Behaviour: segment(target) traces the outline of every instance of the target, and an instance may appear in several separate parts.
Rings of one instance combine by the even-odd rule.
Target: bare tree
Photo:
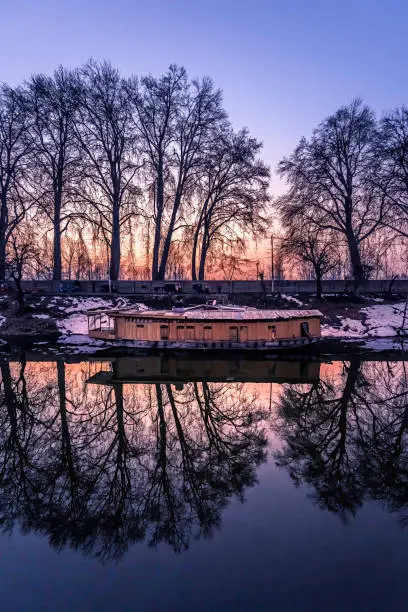
[[[32,202],[27,196],[25,181],[27,177],[26,165],[31,149],[31,144],[27,134],[30,123],[24,91],[20,88],[14,89],[4,84],[0,88],[0,237],[0,280],[5,280],[7,247],[11,234],[24,217]]]
[[[204,280],[206,261],[209,250],[215,242],[224,242],[229,237],[234,241],[243,232],[258,237],[263,233],[265,226],[264,215],[269,198],[267,192],[269,181],[269,169],[257,156],[262,146],[260,142],[250,137],[246,128],[235,134],[231,129],[226,132],[219,133],[209,152],[205,153],[197,193],[199,208],[193,238],[192,261],[192,280]]]
[[[294,260],[294,263],[302,263],[311,267],[313,271],[313,275],[316,281],[316,296],[319,300],[322,296],[322,282],[323,276],[337,267],[339,258],[339,251],[336,244],[336,236],[331,232],[320,232],[314,225],[307,222],[302,223],[301,220],[297,220],[292,226],[287,228],[287,233],[282,241],[281,248],[285,258]]]
[[[38,188],[40,192],[40,207],[51,222],[53,229],[53,280],[60,281],[62,276],[61,237],[70,222],[72,211],[66,209],[73,196],[73,182],[78,166],[78,152],[74,144],[73,122],[79,99],[76,80],[71,72],[59,66],[52,77],[41,74],[33,76],[28,84],[30,109],[32,116],[31,132],[35,154],[34,173],[38,178]]]
[[[383,191],[392,207],[392,213],[389,218],[385,220],[385,225],[404,237],[408,237],[408,108],[403,106],[385,115],[380,122],[379,155],[382,161],[382,172],[378,179],[378,185]]]
[[[210,79],[188,81],[186,71],[182,68],[172,65],[164,76],[157,79],[151,76],[142,78],[140,82],[133,80],[132,95],[135,111],[135,122],[140,134],[148,172],[147,179],[152,187],[153,201],[153,214],[155,225],[153,248],[152,275],[153,279],[164,279],[172,241],[175,234],[180,227],[182,209],[188,202],[194,187],[196,173],[203,151],[211,146],[217,125],[225,121],[226,116],[222,106],[221,92],[215,89]]]
[[[136,202],[139,192],[134,180],[138,170],[135,135],[132,124],[132,115],[126,82],[120,77],[119,72],[106,62],[99,64],[90,60],[80,71],[80,102],[74,126],[76,136],[85,155],[83,174],[85,191],[84,199],[91,207],[91,214],[82,213],[82,218],[98,225],[110,249],[110,279],[115,280],[119,279],[121,251],[121,229],[130,217],[136,214],[137,209]]]
[[[310,140],[303,138],[291,156],[282,160],[279,165],[278,172],[289,184],[289,192],[276,202],[285,223],[293,222],[299,216],[308,220],[321,230],[338,232],[345,240],[347,244],[353,276],[357,285],[365,279],[366,275],[360,252],[361,243],[374,233],[381,225],[387,208],[385,197],[373,179],[379,169],[380,161],[376,153],[377,127],[373,112],[359,100],[355,100],[350,105],[342,107],[318,126]]]
[[[33,228],[26,224],[24,226],[20,225],[16,227],[9,237],[9,246],[6,263],[9,276],[14,280],[15,284],[18,304],[20,313],[24,310],[25,302],[25,293],[22,284],[23,277],[33,277],[40,265],[41,255],[40,251],[33,240],[32,235]]]

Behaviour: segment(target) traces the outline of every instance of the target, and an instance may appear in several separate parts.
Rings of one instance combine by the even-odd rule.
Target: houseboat
[[[90,337],[107,340],[133,341],[136,346],[158,348],[259,349],[280,348],[305,345],[318,340],[321,336],[320,321],[322,314],[319,310],[264,310],[246,307],[217,305],[202,305],[170,310],[138,310],[129,308],[125,309],[97,310],[88,311],[88,332]]]

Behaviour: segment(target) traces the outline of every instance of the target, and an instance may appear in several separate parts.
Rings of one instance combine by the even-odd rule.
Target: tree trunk
[[[153,250],[152,267],[152,280],[159,280],[159,272],[158,268],[159,264],[159,257],[161,237],[161,214],[160,216],[160,220],[157,216],[156,220],[154,238]]]
[[[120,250],[120,230],[119,213],[120,207],[118,202],[115,202],[113,206],[112,230],[111,245],[111,249],[110,256],[111,254],[110,269],[110,280],[117,281],[119,277],[120,265],[120,259],[121,255]]]
[[[317,299],[321,299],[322,297],[322,276],[321,271],[319,266],[316,266],[315,269],[316,290],[316,295]]]
[[[10,438],[17,447],[18,443],[17,413],[16,409],[17,401],[13,387],[13,379],[11,373],[10,364],[9,362],[5,362],[0,365],[1,371],[1,376],[4,389],[4,403],[7,409],[10,422]]]
[[[174,232],[174,228],[178,211],[180,206],[181,200],[181,188],[177,190],[176,195],[174,200],[172,213],[169,225],[163,247],[160,264],[159,270],[158,274],[159,280],[164,280],[165,276],[168,259],[170,251],[172,237]]]
[[[197,269],[196,271],[197,259],[198,241],[199,239],[200,227],[198,224],[194,234],[194,238],[193,245],[191,261],[191,268],[192,280],[195,281],[197,280]]]
[[[200,281],[204,281],[205,279],[205,268],[206,258],[208,250],[207,242],[203,240],[202,249],[201,247],[200,262],[199,268],[198,279]]]
[[[8,217],[7,202],[6,195],[2,193],[1,203],[0,220],[0,281],[5,281],[6,277],[6,257],[7,241],[6,236],[8,224]]]
[[[344,456],[346,448],[347,432],[347,418],[350,400],[352,396],[356,391],[356,387],[361,367],[361,359],[358,357],[352,357],[347,372],[347,379],[340,399],[338,403],[339,414],[338,423],[338,429],[340,434],[340,438],[337,446],[340,459]]]
[[[355,288],[361,285],[365,279],[364,269],[362,264],[360,252],[358,243],[352,229],[347,230],[347,237],[348,247],[353,278],[355,282]]]
[[[55,204],[53,228],[53,281],[61,281],[62,277],[61,262],[61,197],[59,193],[55,200]]]
[[[22,277],[21,273],[16,274],[18,275],[13,276],[16,287],[16,292],[17,300],[19,307],[18,311],[21,313],[24,312],[25,302],[24,295],[24,291],[22,285]]]
[[[201,210],[200,214],[194,234],[194,238],[191,263],[192,269],[192,280],[195,281],[197,280],[197,253],[200,234],[203,223],[207,209],[208,203],[208,196],[205,201]]]
[[[117,453],[117,465],[123,473],[126,469],[126,458],[127,442],[125,425],[124,420],[124,408],[123,385],[119,383],[113,385],[114,396],[115,400],[117,423],[117,438],[118,442]]]
[[[152,280],[158,280],[159,276],[159,260],[161,237],[161,227],[164,204],[164,189],[163,166],[163,162],[160,156],[159,158],[156,190],[157,188],[156,199],[156,213],[155,226],[153,250],[152,267]]]
[[[209,226],[205,225],[204,230],[201,249],[200,257],[200,261],[198,277],[199,281],[205,281],[205,269],[206,259],[210,242],[209,237],[208,227]]]

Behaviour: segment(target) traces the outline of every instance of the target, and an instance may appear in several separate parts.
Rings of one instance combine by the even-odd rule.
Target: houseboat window
[[[168,340],[169,329],[167,325],[161,325],[160,328],[160,339],[163,340]]]
[[[186,339],[191,340],[193,340],[195,337],[195,327],[193,326],[187,326],[186,329]]]
[[[204,340],[212,340],[213,335],[212,332],[212,327],[210,326],[204,326]]]
[[[246,326],[240,326],[240,339],[241,343],[243,340],[244,342],[248,340],[248,327]]]
[[[99,323],[98,330],[106,332],[110,332],[114,330],[114,319],[108,315],[104,313],[98,317]]]
[[[268,326],[269,333],[269,337],[271,340],[275,340],[276,338],[276,326]]]
[[[229,329],[230,342],[231,341],[238,342],[238,327],[236,326],[231,326]]]
[[[300,328],[302,338],[303,337],[308,337],[310,336],[309,327],[309,323],[307,322],[302,322]]]
[[[184,340],[185,338],[185,327],[181,325],[177,326],[177,339],[180,340]]]

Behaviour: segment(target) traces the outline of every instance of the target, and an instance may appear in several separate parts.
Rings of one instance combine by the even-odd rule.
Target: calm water
[[[16,611],[216,611],[220,610],[293,611],[402,611],[408,608],[408,437],[408,362],[349,361],[326,364],[301,362],[187,361],[153,358],[73,362],[28,360],[21,361],[0,363],[0,609]]]

